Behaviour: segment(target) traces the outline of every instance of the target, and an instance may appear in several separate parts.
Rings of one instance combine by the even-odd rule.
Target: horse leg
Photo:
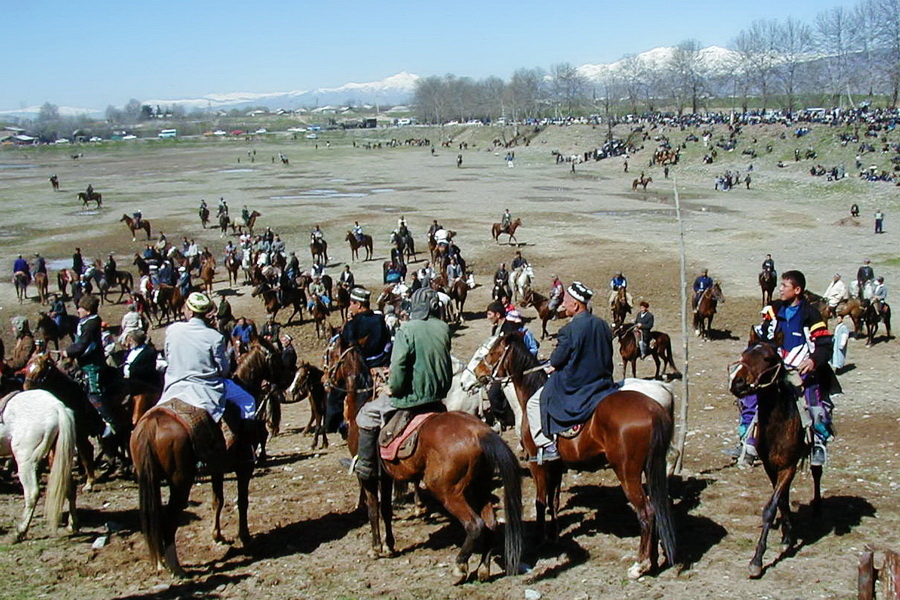
[[[86,435],[78,435],[76,439],[76,448],[79,460],[85,472],[86,482],[83,488],[85,492],[91,491],[96,480],[94,454],[94,448]]]
[[[468,562],[477,544],[481,541],[485,527],[485,523],[468,502],[464,494],[460,492],[451,492],[443,495],[442,502],[445,508],[459,520],[466,532],[466,538],[457,556],[453,572],[457,578],[456,584],[465,583],[469,578]]]
[[[815,514],[820,514],[822,501],[821,494],[821,479],[823,471],[823,466],[813,466],[810,468],[813,479],[813,498],[811,502],[811,506]]]
[[[485,582],[490,579],[491,560],[497,526],[494,503],[490,501],[490,496],[486,496],[480,500],[483,504],[481,512],[481,518],[485,526],[483,533],[481,560],[476,570],[478,581]],[[489,489],[489,483],[485,483],[484,490]]]
[[[655,363],[656,372],[654,377],[655,381],[660,379],[660,360],[658,354],[653,351],[651,355]],[[665,371],[665,365],[662,370]]]
[[[774,484],[773,494],[764,507],[762,515],[762,528],[755,553],[749,564],[749,577],[755,579],[761,577],[763,572],[762,565],[762,559],[766,549],[767,539],[769,531],[773,525],[781,496],[789,486],[797,467],[793,467],[769,474]]]
[[[635,511],[639,522],[641,533],[639,552],[637,560],[627,571],[628,578],[634,580],[640,577],[656,566],[657,558],[657,546],[654,534],[655,526],[655,520],[654,513],[642,484],[642,472],[644,461],[635,460],[634,457],[625,456],[625,452],[619,452],[620,456],[607,455],[621,483],[624,493]]]
[[[236,475],[238,490],[238,500],[239,526],[238,537],[244,550],[250,547],[251,537],[249,530],[248,521],[249,493],[249,483],[252,476],[253,468],[253,463],[242,465],[236,469]]]
[[[360,479],[361,489],[364,496],[371,529],[371,547],[367,554],[372,558],[378,558],[384,555],[384,548],[381,534],[380,517],[381,511],[379,495],[380,482],[376,479],[372,479],[366,480]]]
[[[222,534],[221,529],[221,513],[224,501],[224,476],[220,473],[214,473],[210,476],[213,495],[213,514],[212,537],[214,542],[219,543],[228,543]]]
[[[180,472],[175,472],[170,483],[170,492],[163,534],[165,567],[176,577],[186,579],[187,575],[181,566],[177,554],[177,549],[175,543],[176,534],[179,520],[183,511],[187,507],[193,475],[189,478],[181,476]]]
[[[17,464],[19,479],[23,487],[25,505],[22,514],[20,522],[17,526],[15,535],[12,541],[17,542],[23,540],[27,533],[30,526],[39,496],[39,492],[38,481],[36,471],[37,466],[30,456],[23,458],[21,462]]]

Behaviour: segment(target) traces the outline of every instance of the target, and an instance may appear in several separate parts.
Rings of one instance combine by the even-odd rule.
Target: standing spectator
[[[848,348],[849,334],[849,330],[844,321],[844,316],[838,315],[836,324],[833,333],[833,353],[830,363],[833,369],[837,371],[844,367],[846,363],[846,357]]]
[[[883,233],[883,226],[884,214],[880,208],[875,213],[874,217],[875,219],[875,233],[878,234]]]

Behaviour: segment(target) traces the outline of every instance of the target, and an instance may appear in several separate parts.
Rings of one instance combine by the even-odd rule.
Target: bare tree
[[[539,107],[543,94],[545,75],[542,69],[518,69],[513,75],[508,87],[513,119],[519,121],[528,117],[536,117],[539,113]]]
[[[871,9],[874,14],[872,21],[874,26],[873,36],[882,57],[883,67],[891,95],[890,106],[897,109],[900,92],[900,0],[870,0]]]
[[[614,76],[618,81],[619,86],[624,93],[628,100],[632,114],[638,113],[638,104],[642,98],[647,97],[648,79],[648,70],[644,60],[637,56],[633,55],[626,55],[621,61],[620,67],[618,71]]]
[[[734,48],[740,54],[744,75],[754,82],[757,91],[761,97],[763,111],[767,108],[775,70],[778,60],[778,54],[776,48],[778,33],[777,23],[773,20],[760,19],[752,22],[748,29],[742,30],[733,42]]]
[[[705,69],[700,52],[700,43],[694,39],[682,41],[675,49],[668,63],[668,71],[679,114],[683,112],[684,108],[689,102],[693,113],[697,113],[699,109],[699,101],[705,82]]]
[[[578,73],[577,69],[568,63],[560,63],[552,66],[550,72],[553,97],[558,106],[565,105],[567,114],[571,115],[577,105],[581,103],[584,99],[587,88],[587,83],[584,77]]]
[[[851,50],[851,34],[852,20],[849,11],[842,7],[835,7],[826,11],[818,13],[816,17],[816,29],[818,46],[821,52],[827,55],[825,62],[828,90],[832,97],[833,102],[837,105],[841,105],[841,98],[843,93],[849,90],[849,57]]]
[[[776,72],[780,83],[780,88],[786,99],[785,107],[789,114],[793,114],[796,108],[796,99],[801,67],[805,60],[809,60],[813,42],[812,29],[806,24],[792,18],[788,18],[777,27],[777,35],[775,47],[779,58],[779,67]]]

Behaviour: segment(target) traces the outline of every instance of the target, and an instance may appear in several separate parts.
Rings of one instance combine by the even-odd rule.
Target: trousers
[[[544,447],[554,442],[542,432],[541,425],[542,421],[541,416],[541,411],[540,398],[543,387],[541,387],[529,398],[526,404],[526,414],[528,421],[531,434],[535,443],[539,447]]]

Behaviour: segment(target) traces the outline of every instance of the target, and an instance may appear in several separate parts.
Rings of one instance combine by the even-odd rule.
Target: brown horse
[[[77,196],[79,200],[83,201],[83,209],[87,209],[90,202],[96,202],[98,209],[102,207],[102,194],[98,192],[92,192],[90,196],[85,192],[78,192]]]
[[[772,301],[772,295],[777,283],[777,278],[775,272],[769,269],[765,269],[758,275],[758,281],[762,296],[762,306],[768,306]]]
[[[202,206],[198,211],[198,214],[201,221],[202,228],[206,229],[209,222],[210,211],[206,206]]]
[[[22,271],[19,271],[14,274],[13,278],[17,299],[19,303],[23,303],[27,298],[27,287],[29,283],[29,274]]]
[[[329,310],[319,295],[313,294],[307,301],[307,307],[312,318],[315,324],[316,334],[317,339],[321,339],[328,330],[328,322]]]
[[[313,262],[327,265],[328,261],[327,246],[327,241],[322,239],[320,240],[314,240],[310,242],[310,250]]]
[[[200,278],[203,283],[203,291],[207,294],[213,294],[213,286],[215,275],[216,260],[211,256],[203,260],[200,270]]]
[[[164,568],[180,578],[186,575],[180,564],[175,545],[177,528],[183,511],[187,506],[191,488],[196,477],[198,460],[190,434],[180,419],[159,404],[147,412],[139,421],[131,437],[131,447],[139,488],[139,509],[142,529],[152,561],[157,569]],[[260,390],[264,380],[281,387],[284,370],[278,355],[269,345],[256,343],[239,365],[234,377],[247,390]],[[249,497],[249,484],[254,468],[253,461],[239,459],[248,454],[251,442],[239,431],[225,461],[226,468],[236,474],[238,495],[239,531],[238,536],[245,548],[251,543],[247,517]],[[213,469],[210,474],[213,492],[213,540],[223,542],[220,519],[224,496],[224,470]],[[170,489],[168,507],[162,507],[161,488],[165,481]]]
[[[180,289],[176,286],[160,284],[153,294],[153,300],[150,304],[151,310],[157,318],[158,325],[162,327],[162,318],[166,318],[167,323],[180,318],[185,299],[182,295]]]
[[[232,232],[240,234],[243,232],[243,227],[247,226],[248,232],[252,235],[258,217],[263,216],[258,211],[254,210],[250,214],[247,220],[243,224],[236,221],[231,222]]]
[[[63,315],[61,328],[47,313],[39,311],[36,325],[34,330],[36,339],[40,339],[44,341],[44,346],[49,348],[49,343],[53,342],[57,350],[59,349],[59,341],[62,337],[67,335],[74,342],[77,325],[79,320],[76,315]]]
[[[303,436],[312,432],[314,437],[312,447],[313,451],[318,447],[320,434],[322,439],[322,448],[328,448],[328,442],[323,422],[326,410],[327,393],[324,386],[324,371],[306,362],[302,362],[298,367],[294,379],[285,393],[286,403],[298,402],[308,397],[310,408],[310,419],[302,432]]]
[[[674,363],[669,334],[653,330],[650,335],[651,339],[648,350],[655,363],[655,372],[654,379],[660,379],[660,366],[662,358],[663,377],[667,376],[668,367],[671,366],[673,373],[670,378],[676,378],[681,375]],[[635,334],[634,323],[614,329],[620,344],[619,352],[622,358],[623,372],[623,378],[627,376],[627,366],[631,362],[632,370],[632,377],[636,377],[636,364],[640,356],[640,351]]]
[[[431,417],[419,427],[416,448],[410,457],[382,462],[382,475],[377,481],[360,481],[364,491],[372,533],[372,556],[395,555],[393,529],[391,482],[421,482],[446,509],[461,522],[466,532],[466,538],[456,558],[453,572],[460,583],[467,581],[472,573],[477,573],[478,580],[485,581],[490,577],[490,564],[498,526],[491,489],[495,470],[499,472],[504,489],[504,507],[506,519],[504,552],[505,572],[510,575],[518,574],[522,549],[521,486],[518,462],[514,454],[498,435],[476,417],[462,412],[443,412]],[[360,371],[365,368],[358,346],[342,347],[339,336],[327,353],[329,381],[342,383],[347,389],[344,413],[350,428],[348,447],[353,455],[357,453],[358,433],[355,417],[362,403],[356,389]],[[474,572],[470,572],[468,562],[473,552],[480,552],[480,560]],[[382,542],[381,529],[382,519],[385,534]]]
[[[861,337],[863,330],[864,321],[862,317],[863,313],[863,306],[861,301],[856,298],[852,298],[841,302],[833,309],[829,309],[830,315],[848,317],[852,320],[854,326],[853,330],[856,337]]]
[[[39,302],[43,305],[47,303],[49,294],[49,283],[47,274],[43,272],[38,272],[34,274],[34,283],[37,290]]]
[[[306,303],[306,294],[302,288],[295,288],[287,290],[282,290],[282,302],[279,302],[278,291],[274,290],[267,282],[263,281],[259,285],[255,287],[251,295],[255,297],[259,296],[263,302],[267,315],[272,315],[274,319],[282,308],[291,307],[292,311],[289,317],[285,323],[289,325],[295,315],[299,315],[301,324],[303,320],[303,313]]]
[[[79,277],[73,269],[65,268],[57,272],[57,281],[59,292],[64,299],[68,298],[71,295],[69,291],[70,287],[72,287],[78,282]]]
[[[750,347],[743,352],[739,361],[731,369],[729,390],[738,398],[753,394],[757,396],[757,422],[756,449],[773,487],[773,494],[763,509],[762,528],[755,553],[749,564],[749,577],[758,579],[763,573],[762,561],[769,531],[774,524],[777,510],[781,512],[782,546],[787,550],[794,544],[793,525],[790,507],[790,488],[800,461],[809,455],[810,448],[797,405],[796,391],[787,379],[785,369],[775,345],[756,342],[755,333],[751,333]],[[810,466],[814,485],[813,509],[818,510],[821,503],[821,466]]]
[[[347,319],[347,314],[350,302],[350,291],[344,284],[339,284],[335,291],[335,295],[332,299],[331,311],[338,310],[339,312],[342,325]]]
[[[52,175],[49,179],[51,185],[54,192],[58,192],[60,186],[58,177],[56,175]]]
[[[151,229],[150,222],[144,218],[137,227],[134,219],[126,214],[123,214],[119,222],[124,222],[129,229],[132,235],[132,242],[136,241],[136,232],[140,230],[144,230],[146,234],[146,239],[151,240]]]
[[[230,287],[232,285],[237,286],[238,282],[238,274],[241,267],[241,261],[237,260],[233,254],[229,254],[225,260],[224,265],[228,274],[228,283]]]
[[[861,321],[865,324],[866,330],[866,347],[870,347],[874,344],[875,336],[877,332],[879,323],[883,321],[885,325],[887,338],[888,340],[892,337],[891,332],[891,311],[890,306],[886,303],[877,303],[866,300],[862,300],[863,305]]]
[[[632,191],[636,191],[638,186],[642,186],[643,190],[646,191],[647,185],[652,182],[652,177],[645,177],[641,176],[641,177],[633,180],[632,185]]]
[[[450,283],[446,274],[441,274],[432,280],[432,288],[448,295],[452,302],[452,306],[447,306],[447,316],[453,318],[454,322],[461,324],[463,320],[462,312],[464,308],[469,289],[465,281],[460,278]]]
[[[373,243],[372,236],[365,234],[361,235],[361,241],[351,232],[349,230],[345,239],[349,244],[351,248],[351,260],[356,260],[359,258],[358,253],[360,248],[364,248],[366,253],[365,261],[371,260],[373,253]]]
[[[716,281],[712,286],[701,294],[694,312],[694,321],[695,335],[708,338],[714,316],[716,313],[716,307],[719,302],[724,303],[725,299],[720,286]]]
[[[628,301],[628,296],[627,289],[621,286],[617,291],[611,307],[611,311],[613,319],[613,323],[614,329],[623,325],[628,314],[631,313],[632,308]]]
[[[516,218],[509,226],[507,229],[504,229],[501,223],[494,223],[492,226],[492,239],[499,244],[499,237],[501,234],[505,234],[509,235],[508,244],[511,245],[515,239],[517,247],[519,244],[515,237],[515,233],[518,227],[522,225],[522,222],[520,218]]]
[[[541,535],[545,535],[545,511],[550,511],[550,533],[553,538],[559,533],[557,517],[562,474],[567,466],[591,470],[606,464],[616,473],[626,497],[637,514],[641,533],[638,559],[628,570],[629,578],[636,579],[656,567],[658,560],[658,547],[660,540],[669,563],[675,564],[675,532],[668,490],[666,457],[673,431],[672,414],[656,400],[638,391],[618,391],[608,395],[599,404],[575,438],[559,437],[557,443],[562,460],[541,464],[528,462],[536,488],[537,522]],[[535,456],[537,450],[528,425],[525,407],[527,400],[543,386],[547,377],[537,360],[524,345],[521,334],[514,333],[498,338],[493,347],[474,369],[477,377],[484,383],[511,378],[522,410],[522,444],[530,456]],[[645,477],[647,488],[645,492],[643,482]]]
[[[549,307],[550,300],[542,295],[531,289],[525,296],[519,306],[524,307],[533,306],[537,312],[542,324],[542,329],[541,340],[551,336],[547,330],[547,324],[554,316],[554,311],[551,311]],[[559,307],[556,312],[559,319],[565,316],[563,312],[560,312]]]

